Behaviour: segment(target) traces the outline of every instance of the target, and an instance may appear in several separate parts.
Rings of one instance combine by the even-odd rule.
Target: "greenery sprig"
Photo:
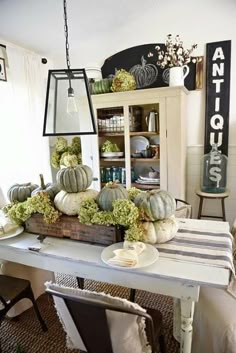
[[[52,224],[50,223],[55,223],[61,214],[58,210],[55,209],[52,203],[48,194],[46,193],[40,192],[23,202],[17,202],[10,204],[3,208],[3,210],[8,216],[11,220],[20,225],[22,225],[27,219],[31,217],[31,215],[35,213],[39,213],[43,215],[43,220],[44,218],[45,223]]]
[[[62,165],[68,167],[72,166],[74,167],[82,163],[81,154],[81,142],[80,137],[74,137],[70,146],[67,141],[64,137],[58,137],[56,141],[55,147],[52,153],[51,160],[51,164],[54,168],[58,169]]]
[[[111,225],[121,225],[125,227],[125,239],[132,241],[142,241],[144,237],[144,230],[142,224],[140,220],[139,209],[135,205],[132,200],[120,199],[113,201],[113,211],[104,211],[100,210],[95,199],[87,199],[82,201],[79,214],[79,219],[81,223],[88,224]],[[134,190],[137,188],[132,188],[131,196],[140,192],[139,191]]]

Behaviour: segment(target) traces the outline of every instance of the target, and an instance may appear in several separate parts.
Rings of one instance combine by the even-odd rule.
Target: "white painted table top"
[[[166,258],[159,258],[156,263],[146,268],[132,269],[114,268],[108,266],[102,262],[101,257],[103,246],[93,245],[71,240],[51,237],[47,237],[41,245],[37,239],[37,235],[25,232],[14,238],[3,240],[0,243],[0,258],[6,260],[13,261],[49,270],[62,272],[83,277],[83,273],[79,272],[83,265],[93,268],[93,271],[98,270],[104,270],[108,273],[119,273],[128,278],[133,275],[155,278],[167,279],[173,281],[183,281],[190,284],[220,287],[226,287],[228,284],[230,271],[226,269],[218,267],[212,267],[201,264],[189,263],[176,261]],[[229,224],[226,222],[199,220],[183,219],[182,222],[198,230],[205,229],[229,232]],[[27,248],[34,246],[41,246],[40,252],[33,252]],[[70,268],[61,268],[60,261]],[[77,265],[78,271],[76,269]]]

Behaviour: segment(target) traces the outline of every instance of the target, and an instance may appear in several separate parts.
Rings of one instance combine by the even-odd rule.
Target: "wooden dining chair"
[[[0,275],[0,326],[8,311],[18,302],[22,299],[27,298],[33,303],[34,309],[43,331],[47,331],[47,326],[42,318],[33,294],[30,281],[23,279],[9,276],[5,275]],[[0,347],[0,352],[2,352],[1,349],[1,344]]]
[[[59,286],[51,283],[46,283],[47,288],[46,292],[53,296],[58,315],[67,334],[67,342],[71,342],[70,348],[80,349],[89,353],[96,353],[100,352],[109,353],[144,352],[147,344],[151,346],[151,352],[155,353],[159,352],[166,353],[165,343],[162,328],[162,315],[160,311],[155,309],[148,309],[146,311],[138,305],[123,299],[113,297],[107,294]],[[75,334],[80,335],[77,339]],[[76,334],[74,328],[77,330]]]

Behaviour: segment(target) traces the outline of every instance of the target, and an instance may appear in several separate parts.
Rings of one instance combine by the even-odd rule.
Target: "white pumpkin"
[[[170,216],[172,217],[166,219],[153,222],[143,222],[142,224],[144,228],[145,237],[144,242],[152,244],[159,243],[164,243],[174,238],[178,230],[178,223],[175,217],[176,216]]]
[[[91,198],[96,199],[98,192],[95,190],[91,189],[87,189],[87,190],[81,192],[75,193],[67,193],[67,192],[63,190],[58,193],[54,199],[54,203],[56,208],[63,213],[70,216],[79,214],[80,207],[82,201],[88,198]]]

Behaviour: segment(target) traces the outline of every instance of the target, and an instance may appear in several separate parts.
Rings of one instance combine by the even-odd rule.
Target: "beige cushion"
[[[198,353],[202,352],[211,353],[236,353],[236,299],[223,289],[207,288],[201,288],[199,301],[196,305],[194,317],[193,332],[192,353]]]
[[[133,352],[138,353],[151,353],[151,348],[148,344],[145,329],[145,319],[135,315],[123,313],[115,312],[107,310],[106,313],[111,337],[112,345],[114,353],[129,353]],[[107,294],[72,288],[61,286],[48,282],[45,283],[47,288],[54,290],[60,293],[64,293],[68,294],[72,297],[86,297],[98,300],[109,304],[113,304],[122,308],[131,308],[143,312],[147,311],[137,304],[121,298],[111,296]],[[56,296],[54,296],[55,307],[64,329],[67,334],[67,344],[68,348],[80,349],[86,351],[85,347],[66,306],[63,299]]]

